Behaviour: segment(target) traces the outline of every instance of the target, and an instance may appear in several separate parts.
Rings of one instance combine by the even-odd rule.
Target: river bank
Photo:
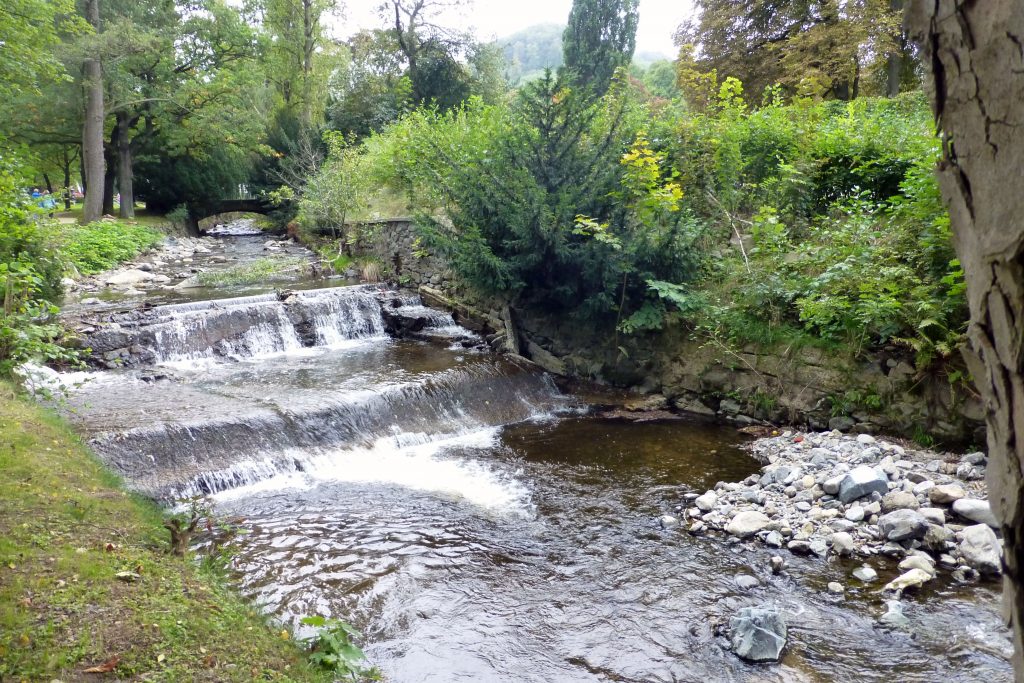
[[[216,562],[197,563],[169,555],[163,510],[125,490],[62,419],[16,395],[10,385],[0,383],[0,467],[6,482],[0,491],[0,680],[81,680],[86,669],[97,666],[120,679],[216,681],[327,681],[331,678],[310,666],[293,640],[232,591]]]
[[[897,562],[902,573],[882,588],[895,594],[920,587],[944,569],[957,583],[971,583],[1000,576],[1002,548],[984,482],[987,459],[981,451],[958,456],[911,448],[867,435],[847,436],[837,432],[808,433],[791,430],[752,442],[749,450],[763,464],[762,471],[739,482],[720,482],[703,494],[687,493],[682,513],[689,533],[724,532],[730,539],[757,542],[773,549],[786,549],[792,554],[838,559],[850,564],[850,580],[873,584],[879,576],[871,561],[883,557]],[[783,566],[784,558],[775,557],[772,565]]]

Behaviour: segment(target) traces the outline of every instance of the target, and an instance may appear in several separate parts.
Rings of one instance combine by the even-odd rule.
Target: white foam
[[[219,493],[214,496],[216,500],[228,500],[248,496],[259,492],[310,487],[318,482],[339,482],[392,485],[436,494],[465,502],[493,511],[531,516],[533,508],[529,491],[521,482],[486,463],[459,457],[445,457],[444,452],[452,448],[485,449],[496,445],[500,428],[492,427],[440,438],[423,433],[400,432],[377,440],[368,448],[328,451],[309,456],[303,461],[304,474],[291,472]]]

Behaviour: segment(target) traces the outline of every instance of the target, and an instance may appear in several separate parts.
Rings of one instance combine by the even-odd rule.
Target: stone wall
[[[946,377],[916,371],[911,354],[893,346],[864,358],[851,358],[812,347],[745,348],[736,349],[706,341],[695,341],[682,329],[615,338],[613,332],[584,329],[569,320],[510,308],[503,302],[480,297],[460,283],[443,258],[420,250],[409,218],[370,223],[356,250],[380,258],[403,285],[419,289],[429,304],[449,308],[460,323],[484,335],[495,349],[523,355],[554,374],[592,380],[662,396],[674,408],[746,423],[765,421],[858,432],[885,432],[908,437],[930,436],[947,443],[984,444],[984,417],[980,403],[967,383],[951,384]]]

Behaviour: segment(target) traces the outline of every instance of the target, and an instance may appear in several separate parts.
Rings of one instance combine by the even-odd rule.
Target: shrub
[[[84,226],[67,226],[60,238],[60,247],[63,257],[81,273],[85,275],[92,274],[106,270],[132,258],[143,251],[157,244],[163,237],[162,233],[150,227],[122,222],[101,220]]]

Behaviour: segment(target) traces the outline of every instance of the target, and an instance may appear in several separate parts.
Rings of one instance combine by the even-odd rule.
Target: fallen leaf
[[[84,670],[84,673],[108,673],[114,670],[119,663],[121,659],[119,655],[115,655],[101,664]]]
[[[161,663],[166,659],[165,655],[161,653],[157,657],[157,663]]]

